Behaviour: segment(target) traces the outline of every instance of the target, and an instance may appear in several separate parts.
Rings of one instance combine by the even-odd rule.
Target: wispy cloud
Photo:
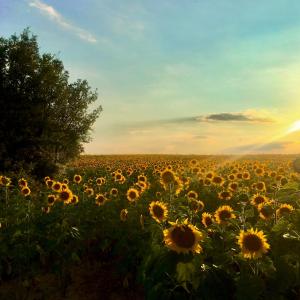
[[[44,14],[61,27],[75,34],[81,39],[91,43],[96,43],[97,39],[90,33],[83,29],[77,26],[72,24],[65,19],[62,15],[51,6],[39,0],[34,0],[29,2],[29,6],[33,7],[37,9],[42,13]]]
[[[171,125],[193,124],[202,123],[222,123],[226,122],[237,123],[260,124],[275,123],[276,120],[268,114],[268,115],[255,110],[248,110],[248,111],[236,113],[220,113],[196,116],[177,118],[164,119],[140,121],[132,122],[124,124],[125,123],[115,125],[120,125],[124,129],[133,127],[134,128],[149,128],[154,126]]]

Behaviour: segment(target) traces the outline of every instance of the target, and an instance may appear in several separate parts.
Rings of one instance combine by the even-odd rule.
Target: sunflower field
[[[101,274],[108,264],[113,268],[118,289],[132,293],[130,299],[300,299],[300,169],[295,156],[278,155],[237,157],[215,156],[203,156],[122,155],[116,156],[83,156],[69,165],[55,178],[46,177],[37,182],[23,174],[0,174],[0,299],[65,299],[74,280],[74,270],[78,267],[92,269]],[[74,299],[126,299],[106,295],[99,286],[93,298],[74,295]],[[8,288],[13,281],[15,289]],[[109,285],[109,275],[104,283]],[[54,282],[55,292],[50,287]],[[98,281],[92,275],[91,281]]]

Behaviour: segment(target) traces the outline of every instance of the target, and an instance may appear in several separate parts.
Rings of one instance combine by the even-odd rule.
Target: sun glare
[[[290,133],[292,133],[300,130],[300,120],[298,120],[294,122],[289,128],[287,132]]]

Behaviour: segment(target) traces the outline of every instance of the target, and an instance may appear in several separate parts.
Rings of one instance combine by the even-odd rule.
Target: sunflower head
[[[19,187],[22,187],[20,188],[27,186],[28,184],[27,185],[27,180],[23,178],[19,179],[18,182]]]
[[[48,195],[47,201],[49,206],[52,206],[55,202],[57,198],[55,195],[51,194],[52,195]]]
[[[242,254],[245,258],[252,259],[256,259],[260,257],[264,254],[269,250],[270,246],[267,242],[266,238],[263,232],[264,231],[253,230],[255,229],[251,228],[246,231],[242,230],[240,232],[239,236],[237,237],[239,246],[240,246]]]
[[[195,212],[202,211],[204,208],[204,203],[200,200],[195,199],[191,198],[193,199],[189,199],[189,201],[188,201],[190,209]]]
[[[74,174],[73,181],[78,184],[82,181],[82,179],[81,175],[76,174],[75,176]]]
[[[202,213],[202,220],[201,220],[203,225],[206,227],[208,227],[213,224],[213,216],[209,213],[206,212]]]
[[[60,192],[62,190],[62,186],[60,182],[57,181],[53,183],[52,186],[52,190],[56,192]],[[48,184],[48,181],[47,182]]]
[[[73,204],[75,204],[79,202],[79,197],[77,195],[73,195],[73,196],[70,202]]]
[[[226,205],[219,207],[215,212],[215,219],[218,224],[226,225],[229,219],[233,219],[236,218],[235,214],[233,213],[233,209],[229,206],[227,205]]]
[[[160,181],[163,184],[161,185],[167,186],[175,182],[176,181],[176,177],[174,172],[172,170],[166,169],[161,173],[160,178],[161,176]]]
[[[232,193],[229,191],[223,191],[219,193],[218,194],[218,198],[222,200],[230,200],[232,197]]]
[[[99,206],[106,204],[104,203],[107,202],[108,199],[104,196],[106,195],[101,194],[97,194],[96,197],[96,204]]]
[[[294,207],[292,205],[284,203],[285,204],[281,204],[279,208],[276,211],[276,216],[280,218],[281,217],[292,212],[294,209]]]
[[[87,187],[84,191],[88,196],[88,197],[92,197],[94,195],[94,191],[93,188],[91,188]]]
[[[70,203],[73,197],[73,195],[71,191],[72,190],[66,189],[62,190],[58,195],[58,200],[59,200],[65,203]]]
[[[268,220],[272,218],[274,214],[273,201],[267,201],[269,202],[264,202],[259,204],[257,207],[259,214],[260,218],[265,219],[263,220]]]
[[[251,204],[255,206],[259,206],[257,205],[268,202],[269,200],[266,196],[258,194],[254,195],[251,199]]]
[[[168,215],[168,211],[167,206],[162,202],[158,201],[154,201],[150,203],[149,210],[152,217],[155,220],[159,223],[164,221],[166,220]]]
[[[198,199],[198,193],[192,190],[187,193],[187,197],[190,199]]]
[[[21,192],[25,197],[30,195],[31,191],[28,186],[24,186],[21,190]]]
[[[198,228],[188,223],[187,219],[183,224],[171,223],[173,226],[163,231],[165,245],[170,249],[179,253],[186,253],[186,254],[190,252],[195,253],[199,253],[202,251],[202,247],[200,246],[199,241],[201,241],[203,237],[202,233],[198,229]]]
[[[111,196],[116,197],[118,196],[118,189],[116,188],[111,188],[110,193]]]
[[[138,190],[134,188],[129,188],[131,189],[128,189],[127,193],[127,197],[128,201],[132,202],[136,201],[139,197],[140,195]]]

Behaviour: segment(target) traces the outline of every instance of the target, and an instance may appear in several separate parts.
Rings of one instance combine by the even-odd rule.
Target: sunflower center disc
[[[260,250],[262,247],[262,242],[260,238],[257,235],[251,234],[244,236],[244,246],[248,251],[253,252]]]
[[[153,208],[153,212],[156,218],[157,217],[159,219],[161,219],[162,218],[164,214],[164,210],[159,206],[158,205],[154,205]]]
[[[193,232],[189,227],[185,226],[179,226],[181,227],[177,227],[172,231],[171,235],[172,239],[178,247],[185,248],[190,248],[194,245],[195,241],[195,236]]]

